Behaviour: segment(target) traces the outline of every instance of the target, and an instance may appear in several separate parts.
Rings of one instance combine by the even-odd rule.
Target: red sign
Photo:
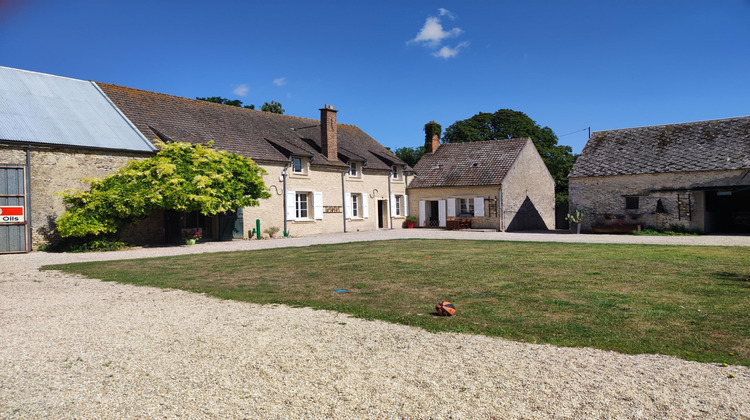
[[[0,224],[17,223],[25,223],[24,206],[0,206]]]

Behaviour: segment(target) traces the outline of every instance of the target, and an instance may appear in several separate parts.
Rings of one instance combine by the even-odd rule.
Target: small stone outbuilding
[[[417,225],[421,227],[431,227],[495,229],[499,231],[554,229],[555,215],[555,202],[554,181],[531,139],[525,138],[465,143],[439,144],[436,136],[426,147],[427,152],[415,166],[415,177],[407,189],[410,206],[410,216],[417,218]]]
[[[593,132],[570,174],[570,209],[584,211],[583,231],[614,232],[649,227],[660,229],[685,229],[707,233],[750,233],[750,116],[723,119]]]

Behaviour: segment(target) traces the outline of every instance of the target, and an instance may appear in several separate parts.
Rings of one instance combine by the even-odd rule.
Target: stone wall
[[[550,229],[555,229],[555,200],[554,181],[533,143],[528,143],[523,149],[503,180],[501,208],[503,215],[503,230]]]
[[[87,189],[89,184],[82,180],[88,178],[100,178],[112,173],[132,159],[148,158],[148,154],[121,152],[32,146],[30,154],[31,167],[30,172],[31,213],[30,218],[32,234],[32,244],[34,248],[56,238],[55,221],[65,210],[60,193],[69,189]],[[5,145],[0,148],[0,164],[26,164],[26,149],[22,146]]]
[[[131,160],[150,157],[146,154],[106,151],[97,151],[65,148],[31,147],[31,215],[32,243],[35,248],[56,238],[55,221],[65,210],[60,192],[69,189],[88,189],[88,184],[81,179],[103,177],[114,172]],[[322,220],[313,220],[312,215],[312,202],[310,207],[311,221],[288,221],[288,229],[293,236],[340,232],[344,231],[344,207],[342,196],[341,170],[332,170],[322,167],[308,166],[308,175],[289,175],[287,181],[288,191],[323,192],[323,205],[325,209]],[[369,218],[347,219],[347,231],[378,230],[378,199],[386,202],[384,228],[391,228],[390,201],[388,190],[390,171],[373,171],[365,168],[360,178],[345,177],[345,191],[362,194],[368,201]],[[272,196],[258,206],[243,209],[244,238],[249,237],[257,219],[261,219],[261,231],[273,226],[283,229],[284,224],[283,187],[281,180],[283,165],[264,163],[262,167],[269,173],[263,178]],[[119,236],[124,240],[137,243],[164,243],[163,212],[155,212],[149,217],[122,231]],[[26,150],[20,146],[0,146],[0,164],[26,165]],[[391,194],[405,195],[405,179],[391,181]],[[392,228],[401,228],[405,217],[393,217]]]
[[[583,210],[585,215],[581,231],[592,231],[592,226],[633,225],[665,229],[675,225],[699,232],[709,231],[713,216],[706,212],[703,189],[713,187],[750,185],[750,177],[746,176],[748,171],[737,170],[735,171],[713,171],[611,176],[570,178],[570,211]],[[626,209],[626,197],[638,197],[638,209]]]

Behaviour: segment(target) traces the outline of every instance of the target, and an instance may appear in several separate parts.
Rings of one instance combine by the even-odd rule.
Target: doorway
[[[385,200],[378,200],[377,210],[378,214],[378,228],[381,229],[385,228],[386,224],[385,222],[386,214],[386,207],[387,205]]]
[[[705,195],[706,225],[706,233],[750,233],[750,190],[744,189],[733,189],[735,190],[715,191],[706,191]]]

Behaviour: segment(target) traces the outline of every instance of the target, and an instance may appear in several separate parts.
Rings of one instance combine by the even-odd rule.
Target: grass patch
[[[186,290],[234,300],[261,303],[278,303],[339,311],[368,319],[377,319],[420,327],[428,330],[476,333],[518,340],[568,346],[587,346],[629,353],[661,353],[698,361],[750,365],[750,251],[741,247],[705,247],[537,243],[409,239],[239,252],[192,255],[136,260],[81,263],[43,267],[109,281]],[[445,299],[457,304],[457,316],[447,318],[433,316],[435,303]],[[348,293],[333,293],[337,289],[347,289]]]

